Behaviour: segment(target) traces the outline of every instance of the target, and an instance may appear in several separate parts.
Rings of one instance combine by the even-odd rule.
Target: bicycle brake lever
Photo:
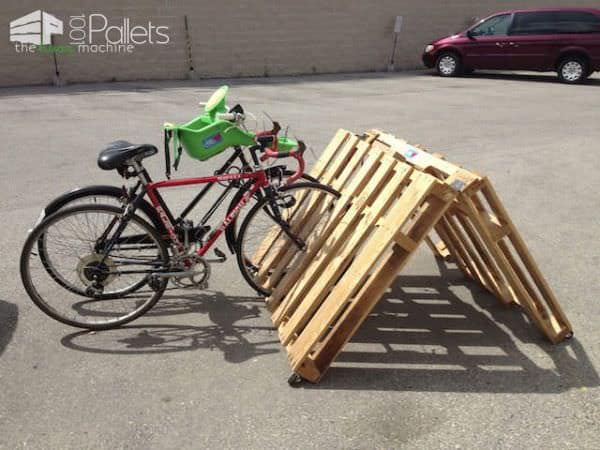
[[[301,140],[298,140],[298,149],[299,150],[295,151],[301,155],[305,152],[306,148],[307,148],[305,143]]]
[[[182,148],[180,145],[177,149],[177,156],[173,165],[173,166],[176,172],[178,169],[178,168],[180,161],[182,152]]]
[[[271,132],[275,135],[277,135],[281,129],[279,122],[275,121],[273,121],[273,127]]]

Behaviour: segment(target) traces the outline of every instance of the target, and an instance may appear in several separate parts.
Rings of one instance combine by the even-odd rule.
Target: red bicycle
[[[257,134],[256,144],[248,148],[255,168],[251,171],[181,179],[153,181],[142,163],[143,159],[158,153],[157,147],[117,142],[100,153],[98,166],[109,171],[115,169],[125,178],[137,178],[136,186],[130,190],[123,208],[111,205],[89,204],[63,208],[42,220],[31,232],[25,243],[21,257],[21,275],[26,291],[38,307],[51,317],[68,325],[96,330],[112,328],[133,320],[151,309],[163,294],[170,279],[179,288],[206,288],[212,263],[225,261],[225,255],[215,248],[215,259],[206,258],[207,253],[253,197],[256,201],[243,221],[235,242],[237,263],[244,278],[259,294],[268,295],[275,286],[267,269],[288,247],[294,246],[301,251],[319,234],[334,208],[339,194],[330,187],[314,182],[294,182],[303,174],[305,145],[300,142],[297,149],[286,152],[277,150],[277,131]],[[219,226],[211,232],[207,227],[194,227],[190,221],[181,217],[175,218],[159,191],[166,188],[217,183],[225,186],[242,181],[250,184],[235,206],[229,210]],[[263,167],[261,163],[270,158],[294,158],[298,163],[297,171],[284,182],[276,182],[272,167]],[[144,205],[147,212],[146,194],[162,225],[161,229],[135,213]],[[282,276],[295,262],[291,259],[278,269]],[[218,210],[220,199],[208,209],[211,214]]]

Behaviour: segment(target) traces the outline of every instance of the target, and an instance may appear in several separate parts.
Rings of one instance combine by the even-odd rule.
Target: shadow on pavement
[[[0,357],[11,340],[17,325],[18,317],[18,309],[17,305],[1,300],[0,301]]]
[[[459,270],[440,266],[443,276],[401,276],[377,306],[319,385],[303,384],[310,389],[406,390],[413,391],[538,393],[555,393],[578,387],[600,386],[600,379],[576,337],[559,345],[549,344],[518,308],[504,306],[488,293],[465,278]],[[179,352],[203,349],[220,350],[227,362],[240,363],[261,355],[282,352],[277,332],[272,328],[262,301],[254,297],[228,297],[219,292],[205,292],[181,295],[182,290],[167,294],[145,317],[153,322],[164,317],[196,313],[207,315],[210,323],[204,326],[183,325],[166,323],[127,325],[117,329],[94,333],[80,332],[67,335],[62,340],[62,345],[80,351],[126,355]],[[468,303],[462,300],[470,293],[474,301]]]
[[[443,269],[443,276],[400,276],[390,292],[380,302],[319,384],[305,387],[328,389],[360,389],[461,392],[556,393],[572,388],[599,386],[600,379],[580,343],[575,338],[557,345],[548,343],[517,307],[505,307],[494,297],[465,278],[460,271]],[[470,290],[476,306],[464,302],[453,292],[456,288],[466,293]]]
[[[67,335],[60,341],[64,346],[77,350],[95,353],[126,354],[147,354],[189,351],[201,349],[219,350],[223,352],[226,362],[239,363],[257,356],[280,352],[280,347],[275,330],[268,326],[258,326],[251,324],[241,324],[237,322],[259,318],[264,309],[259,307],[263,302],[255,297],[227,297],[218,292],[203,291],[197,294],[178,294],[182,292],[178,289],[177,293],[167,293],[144,318],[156,318],[194,313],[206,314],[211,324],[204,326],[169,324],[136,324],[128,325],[112,330],[92,333],[85,331]]]

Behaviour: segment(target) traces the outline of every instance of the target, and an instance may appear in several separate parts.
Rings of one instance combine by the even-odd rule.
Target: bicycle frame
[[[145,190],[159,216],[168,234],[170,239],[180,253],[184,251],[184,246],[179,239],[176,232],[172,217],[160,195],[158,190],[163,188],[189,186],[192,185],[233,181],[238,180],[255,180],[236,205],[225,218],[221,225],[211,234],[207,242],[197,251],[197,256],[203,257],[248,202],[260,189],[269,186],[268,180],[264,170],[254,172],[218,175],[203,177],[198,177],[145,183]]]
[[[236,147],[234,154],[230,157],[228,159],[220,169],[215,172],[215,175],[220,175],[225,173],[232,165],[235,160],[239,159],[242,164],[242,168],[250,167],[240,147]],[[208,183],[193,199],[185,208],[179,215],[178,220],[184,219],[195,207],[204,197],[210,189],[216,183]],[[167,179],[170,179],[170,173],[167,172]],[[171,220],[173,218],[170,216]]]
[[[143,197],[147,194],[166,232],[171,243],[179,255],[186,251],[187,239],[186,234],[186,245],[182,244],[177,232],[176,227],[204,196],[213,185],[219,183],[243,180],[253,180],[252,184],[243,194],[235,206],[230,209],[221,225],[211,234],[207,242],[196,252],[199,257],[204,256],[214,243],[228,228],[251,198],[257,194],[259,190],[271,187],[267,173],[268,168],[252,172],[228,173],[222,173],[228,169],[235,158],[239,157],[245,167],[247,163],[240,147],[235,147],[235,154],[230,157],[222,168],[213,176],[189,178],[174,180],[170,180],[170,163],[167,132],[165,132],[166,175],[167,179],[162,181],[154,182],[140,162],[135,160],[130,163],[139,179],[138,183],[128,191],[128,197],[133,200],[125,216],[131,215],[143,201]],[[277,134],[280,128],[279,124],[275,122],[273,130],[259,133],[260,144],[250,147],[251,154],[255,170],[268,158],[279,158],[292,157],[297,160],[299,169],[286,182],[293,182],[301,176],[304,170],[304,162],[302,155],[306,147],[302,142],[298,142],[299,151],[290,151],[284,155],[265,145],[273,145],[278,148]],[[187,186],[201,184],[206,185],[196,196],[176,220],[157,189],[163,188]],[[231,188],[229,185],[226,190],[205,215],[200,223],[204,226],[206,220],[211,217]],[[297,246],[303,247],[303,243],[284,226],[283,230]],[[280,218],[275,207],[273,219],[279,224]],[[124,228],[122,224],[117,229],[116,236],[120,235]],[[256,153],[258,149],[264,151],[264,155],[259,158]],[[114,238],[109,241],[108,248],[111,249],[115,242]],[[141,184],[143,190],[137,195],[136,191]]]

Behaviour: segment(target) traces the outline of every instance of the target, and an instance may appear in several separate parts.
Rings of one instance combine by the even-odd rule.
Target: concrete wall
[[[0,31],[4,36],[0,43],[0,86],[52,83],[55,73],[53,54],[18,54],[9,40],[9,22],[35,10],[42,9],[65,21],[65,35],[55,37],[54,45],[68,44],[68,15],[100,13],[115,21],[125,16],[134,24],[151,22],[169,27],[170,44],[138,46],[132,54],[83,54],[57,55],[58,68],[62,82],[82,82],[147,79],[182,79],[190,76],[184,16],[188,16],[193,72],[193,77],[217,77],[258,76],[287,74],[385,70],[391,51],[395,15],[405,16],[396,56],[396,69],[420,68],[420,56],[423,48],[430,40],[463,29],[471,18],[483,16],[502,9],[548,5],[548,1],[526,0],[463,0],[441,1],[413,0],[255,0],[147,0],[143,2],[128,0],[106,0],[102,2],[85,0],[66,0],[52,4],[28,0],[4,0],[0,12]],[[553,5],[584,6],[580,0],[552,0]],[[589,0],[585,5],[600,8],[600,0]]]

